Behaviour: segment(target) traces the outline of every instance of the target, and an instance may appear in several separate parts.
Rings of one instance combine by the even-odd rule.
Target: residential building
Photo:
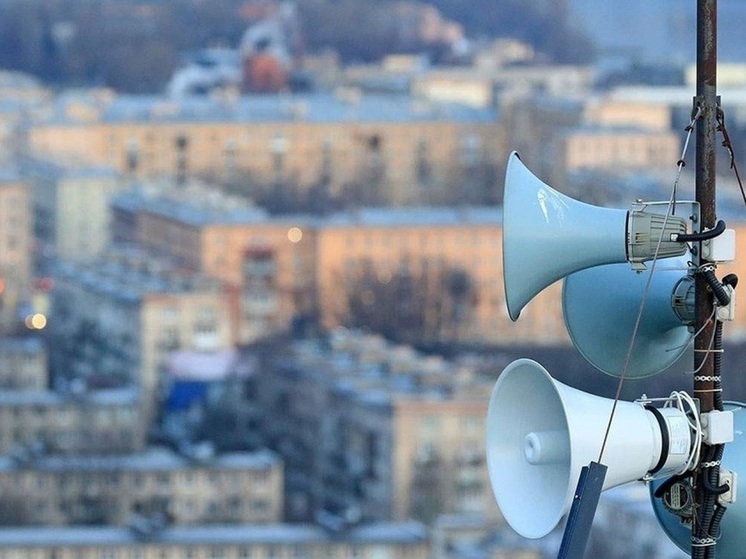
[[[669,129],[663,130],[652,130],[648,128],[603,128],[582,127],[569,130],[559,135],[556,146],[557,167],[569,172],[593,170],[602,170],[620,173],[643,170],[649,172],[668,168],[675,172],[675,162],[680,158],[680,135]]]
[[[147,428],[140,412],[140,396],[134,388],[86,389],[77,381],[51,389],[47,350],[41,337],[0,338],[0,455],[31,456],[40,453],[78,454],[135,452],[144,448]]]
[[[446,190],[468,171],[472,160],[484,165],[495,165],[494,156],[502,152],[502,136],[496,111],[456,105],[414,101],[407,96],[342,94],[312,94],[292,96],[245,96],[234,99],[190,98],[176,100],[158,97],[88,95],[58,100],[54,118],[30,122],[27,131],[30,151],[70,163],[85,161],[90,165],[110,166],[120,172],[142,178],[169,177],[179,180],[205,173],[227,179],[244,174],[243,183],[275,184],[289,182],[305,190],[322,182],[333,196],[356,184],[359,196],[374,193],[380,202],[397,205],[420,199],[424,190]],[[418,171],[418,164],[425,160],[430,170],[426,181]]]
[[[431,279],[430,284],[437,292],[438,301],[447,298],[438,279],[444,272],[463,271],[474,291],[474,298],[457,313],[433,331],[434,341],[466,341],[498,344],[523,343],[565,344],[568,340],[559,308],[558,286],[538,295],[536,304],[526,308],[518,324],[511,324],[505,308],[502,260],[502,211],[498,208],[474,207],[470,208],[415,208],[394,210],[372,208],[337,214],[325,219],[318,234],[317,261],[316,265],[319,308],[322,325],[331,328],[343,324],[348,310],[348,290],[362,270],[370,266],[379,283],[385,283],[398,274]]]
[[[12,329],[18,323],[18,311],[23,302],[27,302],[30,295],[31,275],[31,259],[33,238],[32,231],[32,220],[29,185],[15,172],[0,170],[0,331]]]
[[[433,559],[468,559],[476,557],[487,557],[491,559],[548,559],[556,555],[556,546],[551,537],[534,540],[524,538],[505,525],[479,515],[471,514],[446,514],[438,517],[431,529]]]
[[[285,348],[284,354],[258,367],[257,396],[262,413],[261,430],[268,445],[282,455],[286,465],[286,514],[288,519],[314,519],[342,526],[362,521],[416,518],[429,522],[439,512],[470,512],[498,518],[498,511],[489,488],[484,453],[484,419],[494,378],[462,365],[423,357],[407,346],[391,346],[378,337],[341,329],[331,336],[328,348],[315,342],[297,342]]]
[[[24,121],[33,116],[40,116],[46,113],[52,98],[50,91],[43,87],[39,80],[31,75],[9,70],[0,70],[0,168],[13,165],[17,156],[23,154],[25,142],[22,131]]]
[[[0,389],[45,390],[49,385],[48,364],[47,351],[41,339],[37,337],[26,337],[20,338],[2,337],[0,341]]]
[[[209,352],[233,348],[234,334],[231,329],[231,299],[219,280],[197,274],[181,272],[162,259],[156,259],[140,250],[113,250],[104,257],[85,263],[60,262],[54,272],[55,288],[52,293],[51,312],[55,318],[49,324],[52,356],[60,371],[53,382],[68,381],[82,382],[88,386],[104,385],[125,386],[134,385],[141,389],[144,421],[152,421],[162,389],[162,367],[169,352],[179,349]]]
[[[152,447],[137,453],[122,455],[105,454],[88,456],[43,455],[36,457],[0,457],[0,484],[4,497],[0,512],[0,525],[58,526],[75,524],[125,526],[138,515],[144,517],[163,515],[170,524],[266,524],[280,522],[282,512],[282,462],[273,454],[267,451],[187,457],[163,448]]]
[[[35,237],[38,244],[37,253],[42,260],[57,258],[68,260],[86,260],[100,255],[110,243],[110,221],[109,198],[128,185],[111,168],[99,167],[65,167],[48,162],[26,161],[22,168],[23,175],[31,185]]]
[[[315,258],[316,220],[308,215],[270,217],[265,211],[214,190],[191,186],[187,188],[149,192],[145,189],[129,191],[114,198],[112,204],[114,223],[113,239],[117,242],[131,242],[173,260],[184,269],[198,271],[223,282],[231,298],[230,322],[236,344],[245,344],[279,331],[283,331],[299,317],[311,317],[316,313]]]
[[[117,454],[139,451],[145,447],[147,426],[140,411],[141,407],[139,395],[135,390],[124,388],[71,393],[57,392],[49,390],[30,390],[26,389],[0,390],[0,455],[33,456],[36,452],[70,455],[98,453],[112,453]]]
[[[236,559],[286,557],[309,559],[353,558],[360,559],[428,559],[430,555],[430,540],[425,526],[415,522],[377,523],[358,527],[341,534],[330,533],[317,526],[292,524],[277,524],[259,525],[253,524],[177,526],[141,530],[123,527],[82,527],[16,528],[0,529],[0,539],[3,543],[0,555],[3,559],[24,556],[40,559],[99,559],[103,557],[120,558],[127,557],[149,559]]]

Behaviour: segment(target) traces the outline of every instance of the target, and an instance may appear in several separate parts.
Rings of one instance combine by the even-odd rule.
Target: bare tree
[[[444,340],[453,341],[459,338],[464,328],[469,322],[470,316],[477,301],[474,283],[468,272],[459,268],[439,265],[426,260],[416,262],[404,261],[394,273],[382,273],[368,260],[362,259],[354,266],[344,279],[347,307],[347,314],[343,321],[352,327],[363,327],[379,333],[390,339],[406,343],[430,343]]]

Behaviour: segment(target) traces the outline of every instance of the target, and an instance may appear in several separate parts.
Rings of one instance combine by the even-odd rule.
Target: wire
[[[672,214],[675,208],[676,194],[677,189],[685,162],[685,158],[694,125],[701,112],[701,107],[698,107],[697,113],[692,116],[692,120],[686,130],[687,134],[681,156],[677,165],[677,173],[673,185],[667,209],[654,252],[651,267],[647,278],[634,325],[630,341],[617,387],[613,403],[599,453],[598,462],[601,463],[610,432],[617,405],[620,398],[622,389],[628,370],[634,346],[641,322],[642,317],[651,284],[668,219]]]
[[[734,171],[745,205],[746,203],[746,193],[739,173],[731,140],[725,124],[724,111],[719,107],[716,112],[716,120],[718,124],[716,129],[722,133],[723,137],[722,145],[728,150],[730,158],[730,166]]]
[[[687,419],[688,424],[694,435],[694,440],[690,449],[690,453],[684,466],[674,475],[682,475],[686,472],[695,468],[698,464],[703,440],[703,431],[697,408],[697,404],[691,396],[684,391],[675,391],[671,393],[670,398],[663,407],[671,407],[674,403]],[[687,406],[691,415],[686,411]]]

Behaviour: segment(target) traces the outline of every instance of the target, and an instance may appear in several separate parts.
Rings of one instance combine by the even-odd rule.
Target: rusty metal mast
[[[716,159],[715,148],[719,102],[716,89],[717,81],[717,0],[697,0],[696,81],[695,111],[701,111],[696,127],[696,149],[695,194],[701,213],[699,231],[713,228],[716,223]],[[714,335],[715,323],[712,317],[714,305],[713,296],[704,277],[699,273],[695,277],[695,320],[694,363],[695,376],[693,393],[699,400],[701,413],[715,410],[714,392],[717,388],[714,378],[715,373],[714,356],[711,343]],[[705,502],[703,470],[699,465],[695,475],[695,491],[694,495],[695,513],[693,536],[697,536],[696,512],[701,510]],[[693,537],[691,557],[697,557],[701,550],[696,548]],[[705,263],[702,259],[700,249],[697,254],[700,265]]]

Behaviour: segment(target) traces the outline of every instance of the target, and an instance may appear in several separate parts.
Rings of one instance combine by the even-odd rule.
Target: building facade
[[[68,260],[86,260],[100,255],[110,242],[110,219],[109,200],[114,194],[127,186],[111,168],[85,168],[65,167],[45,162],[27,162],[23,167],[23,174],[31,185],[35,237],[39,245],[38,250],[39,256],[46,258],[60,258]]]
[[[315,518],[331,524],[346,525],[375,520],[415,518],[430,522],[438,512],[470,512],[496,517],[498,513],[488,483],[484,452],[484,419],[493,380],[441,361],[424,359],[409,348],[391,346],[378,337],[340,330],[326,349],[313,343],[297,343],[286,350],[286,356],[259,368],[257,394],[263,417],[261,427],[266,444],[282,455],[286,465],[286,514],[289,519]]]
[[[171,525],[194,524],[263,524],[279,522],[282,518],[282,463],[274,454],[265,451],[254,453],[230,453],[202,459],[191,459],[167,450],[152,447],[142,452],[123,455],[16,457],[3,458],[0,464],[0,483],[4,496],[0,522],[5,525],[100,525],[125,526],[136,517],[151,518],[159,514]]]
[[[381,200],[395,205],[418,199],[420,188],[443,189],[452,184],[475,163],[492,164],[494,155],[502,152],[501,135],[495,110],[426,102],[421,104],[405,96],[394,98],[353,94],[332,95],[320,94],[290,97],[249,96],[223,100],[207,98],[176,100],[155,97],[89,96],[76,100],[59,100],[55,118],[30,122],[27,131],[29,150],[68,162],[83,161],[93,165],[104,165],[140,178],[171,177],[180,180],[188,176],[211,174],[226,178],[241,173],[257,183],[268,184],[291,182],[304,189],[323,182],[331,193],[338,193],[350,185],[363,185],[368,191],[375,187]],[[427,178],[420,172],[423,162],[429,167]]]
[[[67,455],[86,454],[101,452],[121,453],[140,451],[145,445],[147,426],[141,413],[140,398],[136,391],[129,389],[112,389],[70,393],[64,393],[47,390],[0,390],[0,453],[7,456],[14,454],[20,457],[49,452]]]
[[[0,329],[8,332],[18,321],[17,313],[21,304],[27,300],[30,294],[32,246],[33,238],[31,204],[29,186],[18,173],[0,173]]]
[[[245,344],[287,328],[298,317],[310,318],[316,313],[315,254],[317,228],[315,219],[305,215],[271,217],[264,211],[216,192],[194,187],[194,190],[180,189],[150,194],[140,190],[125,193],[113,199],[114,241],[121,243],[134,243],[156,254],[165,256],[181,267],[220,280],[231,300],[230,324],[237,344]]]
[[[0,338],[0,389],[44,390],[49,386],[48,363],[47,352],[40,338],[32,337],[14,338]]]
[[[111,252],[107,257],[83,264],[62,263],[55,271],[55,288],[52,295],[52,312],[56,319],[49,326],[55,362],[61,368],[56,381],[68,379],[94,386],[98,383],[120,386],[136,386],[141,390],[144,419],[147,423],[153,419],[162,388],[162,368],[169,353],[176,350],[222,351],[233,347],[234,337],[231,327],[230,297],[219,281],[191,273],[182,273],[139,251],[130,252]]]
[[[31,559],[262,559],[281,558],[314,559],[428,559],[430,555],[430,540],[425,527],[417,522],[379,523],[354,529],[342,534],[330,534],[318,526],[281,524],[263,525],[212,525],[171,527],[144,534],[130,528],[102,527],[21,528],[0,530],[3,545],[0,551],[0,558],[5,559],[20,557]]]

